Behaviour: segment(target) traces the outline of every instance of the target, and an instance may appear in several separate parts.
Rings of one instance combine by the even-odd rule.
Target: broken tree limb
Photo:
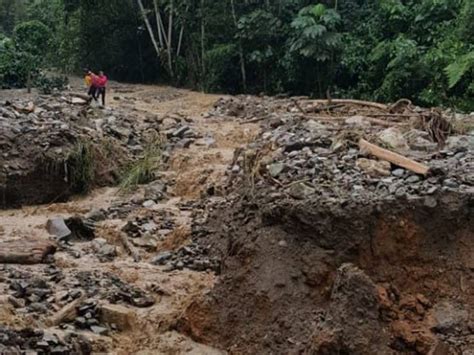
[[[258,122],[264,120],[268,118],[267,116],[262,116],[264,117],[260,117],[249,120],[243,121],[238,124],[242,125],[245,124]]]
[[[359,144],[360,150],[365,153],[372,155],[382,160],[385,160],[393,164],[404,168],[413,172],[417,174],[423,175],[427,175],[430,169],[427,165],[422,164],[401,155],[375,145],[370,143],[364,139],[360,139]]]
[[[389,108],[387,105],[375,102],[366,101],[349,99],[332,99],[330,103],[329,102],[329,100],[313,100],[311,101],[312,103],[325,104],[350,104],[366,106],[372,107],[384,110],[388,110]]]
[[[75,300],[70,303],[66,305],[52,316],[48,320],[47,322],[49,326],[57,326],[62,323],[74,320],[77,315],[77,309],[81,304],[85,298],[85,294],[81,294],[81,296]]]
[[[128,240],[128,237],[126,233],[122,232],[120,232],[120,238],[122,243],[124,247],[127,251],[133,258],[135,262],[139,262],[141,259],[139,254],[137,250],[132,246]]]
[[[8,240],[0,241],[0,263],[23,264],[37,264],[45,262],[46,257],[56,251],[56,245],[51,242],[43,240],[34,240],[22,239],[20,240]]]

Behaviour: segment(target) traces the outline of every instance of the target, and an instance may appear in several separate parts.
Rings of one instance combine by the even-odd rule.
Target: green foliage
[[[464,75],[474,68],[474,50],[460,57],[454,62],[449,65],[445,68],[446,73],[448,77],[449,85],[450,88],[454,87],[461,79]]]
[[[113,79],[146,82],[165,81],[200,89],[223,92],[276,93],[282,92],[324,97],[328,89],[332,96],[347,96],[372,100],[395,101],[403,96],[418,104],[451,106],[474,111],[472,53],[474,49],[474,0],[341,0],[337,1],[285,0],[219,1],[159,0],[161,18],[167,30],[171,14],[174,22],[171,31],[174,78],[167,71],[167,53],[164,49],[157,55],[151,42],[136,0],[0,0],[0,32],[5,35],[0,40],[0,84],[3,88],[24,86],[28,72],[34,75],[45,66],[76,73],[85,66],[104,71]],[[157,40],[157,21],[152,0],[142,0]],[[177,44],[181,37],[181,51],[177,54]]]
[[[35,57],[39,57],[43,56],[47,53],[49,42],[51,37],[51,33],[47,26],[36,20],[21,23],[14,28],[14,39],[16,47],[20,51],[28,53]]]
[[[95,158],[94,151],[91,144],[80,140],[73,148],[66,159],[66,163],[68,174],[67,174],[70,187],[73,192],[78,193],[87,193],[91,188],[95,178]]]
[[[127,167],[122,174],[120,185],[120,192],[129,192],[141,184],[144,184],[153,181],[154,177],[154,173],[159,166],[161,161],[162,149],[160,140],[153,140],[146,149],[142,157]]]
[[[35,81],[35,85],[41,93],[46,94],[51,94],[54,90],[60,91],[64,90],[68,83],[68,78],[65,76],[60,76],[54,75],[50,76],[40,73]]]

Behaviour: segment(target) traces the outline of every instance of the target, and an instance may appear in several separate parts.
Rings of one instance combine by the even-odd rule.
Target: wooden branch
[[[128,237],[126,233],[122,232],[120,232],[120,238],[122,243],[124,247],[127,251],[133,258],[135,262],[137,262],[141,260],[140,256],[136,249],[132,246],[128,240]]]
[[[245,124],[258,122],[264,120],[268,118],[267,116],[263,116],[265,117],[260,117],[249,120],[243,121],[238,124],[243,125]]]
[[[350,104],[366,106],[372,107],[384,110],[388,110],[389,108],[387,105],[379,103],[367,101],[348,99],[332,99],[330,104]],[[328,104],[328,100],[311,100],[311,102],[321,104]]]
[[[359,144],[360,150],[365,153],[372,155],[380,159],[385,160],[395,165],[402,167],[415,173],[423,175],[427,175],[430,169],[427,165],[422,164],[398,154],[382,148],[370,143],[363,139],[360,139]]]
[[[36,240],[23,239],[19,240],[6,240],[0,241],[0,263],[23,264],[38,264],[43,263],[48,255],[53,254],[56,250],[56,245],[49,241],[45,240]]]
[[[77,309],[84,300],[85,298],[85,294],[81,294],[81,296],[75,300],[65,306],[51,317],[47,322],[49,326],[57,326],[62,323],[74,320],[77,315]]]

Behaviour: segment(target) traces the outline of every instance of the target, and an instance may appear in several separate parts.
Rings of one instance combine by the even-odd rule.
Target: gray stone
[[[436,198],[430,196],[426,196],[424,200],[424,205],[427,207],[431,208],[435,208],[437,206],[437,202]]]
[[[353,116],[349,117],[345,120],[345,122],[347,125],[351,125],[357,127],[365,128],[366,127],[370,127],[371,125],[372,124],[368,121],[367,121],[366,117],[358,115]]]
[[[392,175],[397,177],[401,177],[405,174],[405,170],[400,168],[398,168],[392,171]]]
[[[172,136],[181,138],[184,137],[185,133],[189,130],[190,130],[190,127],[188,126],[183,126],[179,128],[172,133]]]
[[[400,150],[408,150],[409,148],[406,140],[400,130],[396,128],[392,127],[384,130],[378,134],[379,141],[380,140],[390,148]]]
[[[90,327],[91,331],[95,333],[95,334],[102,335],[106,335],[108,333],[108,329],[107,328],[93,325],[93,326]]]
[[[54,235],[59,238],[61,239],[71,235],[71,230],[67,227],[63,218],[61,217],[54,217],[56,218],[49,219],[46,224],[46,228],[49,234]]]
[[[149,208],[155,205],[155,201],[151,200],[146,200],[148,201],[143,202],[142,206],[146,208]]]
[[[296,199],[303,199],[312,194],[315,192],[315,189],[311,187],[304,183],[298,183],[291,186],[288,191],[290,195],[291,196]]]
[[[405,181],[410,184],[415,183],[420,181],[420,177],[417,175],[411,175],[413,176],[409,176]]]
[[[446,141],[446,149],[447,149],[453,152],[465,151],[470,150],[474,150],[474,136],[470,136],[462,135],[460,136],[450,136]]]
[[[276,177],[282,173],[285,170],[286,166],[284,163],[275,163],[267,166],[267,168],[271,176],[275,178]]]
[[[435,305],[433,308],[433,313],[436,324],[434,327],[435,331],[446,334],[456,331],[456,328],[466,325],[469,317],[469,313],[463,306],[454,304],[448,301],[444,301]]]
[[[160,181],[154,181],[146,186],[144,192],[144,199],[147,200],[159,201],[160,200],[165,196],[166,189],[166,185]]]
[[[451,179],[446,179],[445,181],[444,179],[443,186],[451,188],[458,188],[459,186],[459,185],[455,180]]]
[[[174,255],[170,252],[166,251],[164,252],[162,252],[156,256],[152,258],[153,259],[149,262],[152,264],[157,265],[163,265]]]

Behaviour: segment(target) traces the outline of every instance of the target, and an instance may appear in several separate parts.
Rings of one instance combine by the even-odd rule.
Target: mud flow
[[[353,100],[313,100],[303,97],[216,96],[165,87],[111,83],[108,107],[90,106],[74,80],[70,91],[44,96],[18,91],[0,91],[0,145],[2,149],[0,184],[0,353],[79,354],[105,353],[126,354],[474,354],[474,254],[473,183],[474,116],[418,107],[404,99],[392,105]]]

